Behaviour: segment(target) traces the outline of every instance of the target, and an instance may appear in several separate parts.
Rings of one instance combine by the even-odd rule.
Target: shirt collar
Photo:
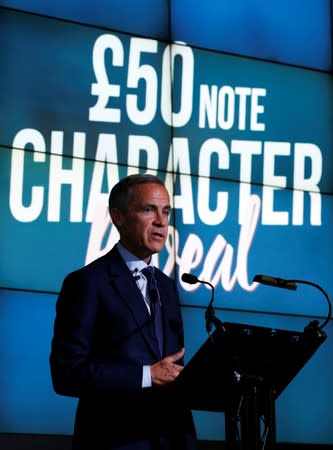
[[[152,266],[153,267],[152,261],[147,265],[144,261],[133,254],[129,251],[119,242],[116,245],[119,252],[133,276],[134,276],[140,272],[146,267],[148,266]]]

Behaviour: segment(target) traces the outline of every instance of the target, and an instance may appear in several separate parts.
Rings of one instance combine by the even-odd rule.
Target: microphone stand
[[[328,311],[327,316],[323,323],[319,326],[319,321],[317,320],[312,321],[306,326],[304,331],[317,330],[322,330],[328,323],[331,319],[332,315],[332,305],[329,297],[325,290],[319,285],[313,282],[308,281],[304,280],[287,280],[290,282],[301,284],[309,285],[314,287],[321,291],[321,292],[324,296],[328,304]]]
[[[321,291],[325,298],[328,304],[328,311],[327,316],[323,323],[319,327],[319,321],[315,320],[311,321],[305,328],[304,331],[315,331],[322,330],[328,323],[331,319],[332,315],[332,306],[331,301],[328,295],[324,289],[319,285],[313,282],[305,280],[289,279],[285,279],[262,275],[257,274],[253,279],[253,281],[270,286],[288,289],[297,290],[297,284],[309,285],[314,287]]]
[[[183,282],[190,284],[194,284],[199,283],[208,285],[211,289],[211,298],[205,312],[206,330],[212,340],[212,325],[219,329],[224,329],[222,322],[216,317],[215,312],[213,305],[215,293],[215,289],[213,285],[209,282],[202,280],[198,279],[195,275],[187,273],[183,273],[181,278]]]
[[[202,282],[211,286],[211,298],[205,312],[206,330],[211,338],[212,326],[216,318],[215,313],[215,308],[213,307],[214,297],[214,290],[215,292],[214,286],[207,282]]]
[[[214,297],[214,287],[209,283],[212,288],[212,292],[211,299],[206,309],[205,315],[206,325],[206,330],[210,338],[212,339],[212,325],[214,325],[216,329],[225,331],[225,328],[222,321],[215,315],[215,308],[213,307]]]

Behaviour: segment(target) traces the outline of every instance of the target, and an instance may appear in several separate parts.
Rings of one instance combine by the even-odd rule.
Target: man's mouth
[[[152,235],[153,238],[161,239],[165,239],[165,237],[163,233],[159,232],[153,232]]]

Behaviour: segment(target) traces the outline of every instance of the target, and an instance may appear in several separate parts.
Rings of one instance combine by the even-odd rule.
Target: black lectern
[[[326,339],[326,334],[312,322],[301,332],[269,328],[250,325],[217,321],[213,332],[187,364],[175,383],[175,387],[193,410],[220,411],[225,413],[226,444],[228,450],[274,450],[276,440],[275,427],[275,400],[302,368]]]

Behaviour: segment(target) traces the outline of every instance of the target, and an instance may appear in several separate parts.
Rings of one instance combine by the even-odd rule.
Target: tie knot
[[[153,283],[152,282],[155,278],[154,274],[154,270],[152,266],[146,266],[141,272],[146,278],[149,284]]]
[[[151,302],[155,304],[158,299],[158,292],[157,281],[155,277],[154,269],[152,266],[148,266],[142,270],[141,273],[146,277],[147,281],[148,294]]]

